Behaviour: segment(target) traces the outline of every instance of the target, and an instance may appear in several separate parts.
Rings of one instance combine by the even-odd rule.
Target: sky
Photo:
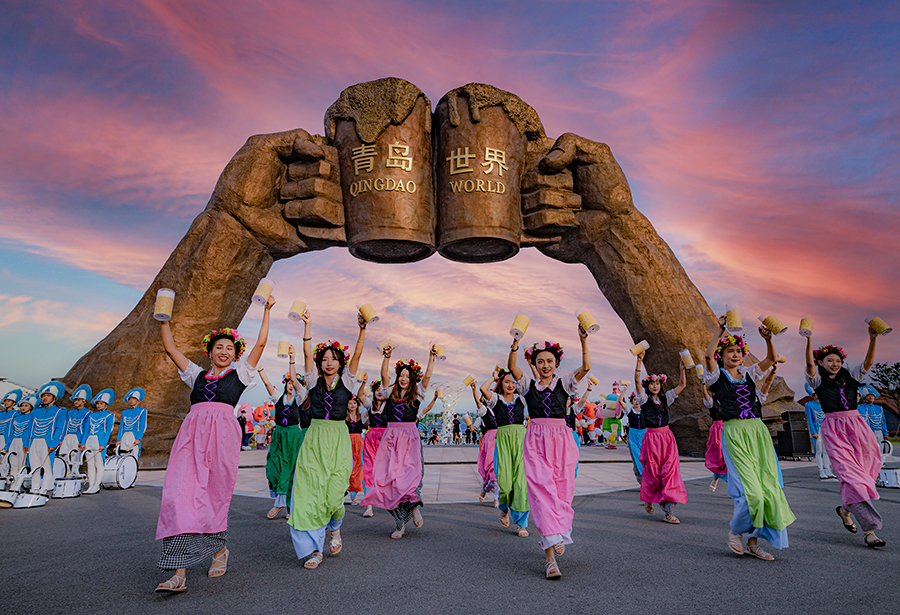
[[[324,112],[348,85],[392,75],[413,82],[435,103],[447,91],[469,82],[488,83],[517,94],[539,113],[549,137],[570,131],[609,144],[629,180],[636,204],[671,247],[714,311],[732,301],[750,322],[761,312],[773,312],[792,328],[777,341],[788,362],[782,373],[795,390],[802,391],[803,341],[795,332],[801,315],[815,318],[817,341],[841,344],[859,362],[867,341],[864,318],[876,315],[900,328],[900,269],[897,256],[900,201],[900,4],[888,2],[577,2],[434,2],[391,0],[308,2],[293,0],[92,2],[88,1],[4,2],[0,27],[0,321],[0,375],[30,387],[62,375],[131,310],[207,200],[223,167],[249,136],[301,127],[321,135]],[[272,373],[285,367],[275,356],[275,341],[284,334],[298,341],[303,332],[284,317],[292,299],[303,295],[310,304],[316,337],[354,341],[356,303],[369,301],[383,317],[371,327],[362,365],[372,373],[380,365],[375,345],[391,337],[402,355],[424,362],[431,340],[445,344],[448,359],[437,366],[434,381],[458,386],[468,373],[483,380],[507,352],[509,327],[516,312],[531,315],[530,339],[558,339],[566,349],[577,349],[573,309],[587,305],[602,326],[590,340],[595,374],[606,387],[632,372],[631,338],[584,266],[558,263],[529,248],[502,264],[464,265],[435,256],[413,265],[378,265],[357,260],[341,247],[276,262],[270,273],[279,300],[263,365]],[[879,338],[878,361],[900,362],[900,333]],[[240,328],[255,337],[262,310],[251,306]],[[763,350],[758,337],[750,335],[751,349]]]

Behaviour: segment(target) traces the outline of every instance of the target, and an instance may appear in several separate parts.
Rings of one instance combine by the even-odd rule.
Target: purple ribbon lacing
[[[847,398],[846,397],[845,390],[842,385],[840,389],[840,393],[841,401],[843,405],[845,411],[849,411],[850,410]]]
[[[543,397],[542,401],[544,408],[545,413],[547,418],[549,418],[551,411],[551,404],[550,402],[552,393],[549,389],[542,392]]]
[[[330,420],[330,413],[333,407],[333,396],[332,391],[325,390],[324,402],[326,411],[325,416],[325,420]]]
[[[515,418],[514,411],[515,403],[515,399],[511,404],[507,404],[504,400],[504,405],[506,405],[508,413],[509,419],[509,424],[514,424]]]
[[[206,402],[212,402],[215,397],[218,380],[215,380],[208,380],[204,388],[205,392]]]
[[[749,389],[749,385],[745,383],[736,384],[736,392],[737,400],[741,413],[738,419],[750,419],[755,418],[755,414],[753,412],[750,400],[751,393]]]
[[[405,413],[405,404],[403,401],[395,402],[395,420],[398,422],[402,422],[404,411]]]

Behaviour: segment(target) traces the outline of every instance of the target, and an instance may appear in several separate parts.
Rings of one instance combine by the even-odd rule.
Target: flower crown
[[[636,400],[636,394],[637,393],[633,392],[629,395],[628,399],[628,403],[632,405],[634,405]]]
[[[823,359],[830,354],[836,354],[840,356],[842,361],[846,361],[847,357],[846,352],[840,347],[832,344],[830,345],[823,346],[813,352],[815,360]]]
[[[297,374],[297,378],[300,384],[305,386],[305,376],[301,374]],[[290,376],[289,372],[283,376],[282,380],[282,384],[286,384],[290,380]]]
[[[375,379],[370,385],[370,392],[374,392],[376,388],[382,384],[382,383],[381,379]]]
[[[339,350],[343,355],[345,362],[349,361],[349,348],[347,345],[343,345],[339,342],[330,340],[326,343],[324,342],[316,345],[314,353],[317,357],[321,351],[331,348],[336,354]]]
[[[417,382],[422,379],[422,369],[420,365],[416,363],[413,359],[405,359],[397,362],[395,366],[395,371],[398,375],[402,367],[407,367],[412,371]]]
[[[217,338],[228,338],[232,340],[234,344],[236,353],[235,360],[239,360],[245,349],[246,345],[245,340],[241,337],[236,329],[226,327],[219,330],[213,330],[207,333],[203,338],[201,342],[204,354],[209,356],[213,340]]]
[[[537,343],[525,350],[524,355],[525,359],[530,362],[532,356],[544,351],[549,351],[557,355],[558,362],[561,362],[563,355],[563,350],[559,343],[552,343],[548,341],[545,341],[541,343]]]
[[[667,376],[663,374],[651,374],[641,380],[642,386],[645,387],[649,383],[654,382],[658,382],[662,385],[667,383]]]
[[[714,358],[717,362],[722,359],[722,354],[727,347],[732,346],[738,346],[741,350],[743,355],[746,355],[748,351],[747,343],[743,336],[739,336],[727,335],[719,340],[714,354]]]

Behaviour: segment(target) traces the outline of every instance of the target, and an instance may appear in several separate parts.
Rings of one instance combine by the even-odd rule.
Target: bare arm
[[[394,346],[391,344],[386,344],[383,348],[382,352],[384,357],[383,359],[381,371],[382,386],[387,388],[390,384],[390,374],[389,363]]]
[[[760,387],[760,392],[764,395],[768,395],[776,374],[776,369],[772,369],[770,373],[766,377],[763,383]]]
[[[301,387],[302,386],[296,373],[295,358],[295,350],[293,345],[289,345],[289,376],[295,391],[295,395],[298,395]]]
[[[579,401],[578,407],[579,411],[583,411],[585,405],[588,401],[589,394],[592,390],[592,386],[590,382],[584,394]]]
[[[492,378],[485,381],[480,388],[481,395],[487,400],[490,396],[490,387],[493,383],[497,381],[496,374],[495,370],[495,374]],[[472,385],[473,395],[476,399],[476,403],[478,403],[478,396],[475,389],[475,384],[473,381]]]
[[[638,354],[636,359],[635,378],[634,382],[636,391],[636,397],[640,397],[643,393],[641,381],[641,369],[642,361],[645,355],[643,350],[642,352]]]
[[[709,389],[705,382],[701,379],[701,386],[705,402],[709,402],[712,398]]]
[[[767,348],[767,354],[765,358],[759,362],[759,369],[764,372],[777,362],[777,355],[774,345],[772,332],[766,326],[759,326],[759,332],[760,334],[766,342]]]
[[[428,363],[427,365],[425,374],[423,378],[422,383],[423,388],[428,388],[433,371],[434,367],[435,360],[437,355],[437,345],[432,344],[429,355]]]
[[[715,352],[719,341],[725,332],[726,316],[720,316],[718,320],[719,326],[719,333],[714,337],[712,339],[708,345],[705,358],[705,369],[710,372],[717,368],[717,364],[715,360]]]
[[[270,309],[275,305],[275,300],[274,296],[270,296],[267,301],[258,337],[256,343],[250,351],[247,359],[247,363],[250,367],[255,368],[265,348],[267,341],[269,326]]]
[[[161,327],[162,340],[166,352],[171,359],[176,365],[180,371],[184,372],[188,368],[190,361],[176,348],[173,336],[168,321],[163,321]]]
[[[357,372],[359,363],[362,353],[364,347],[365,337],[366,322],[362,315],[358,314],[358,319],[359,333],[355,348],[349,364],[349,373],[355,376]]]
[[[476,404],[476,408],[480,411],[483,406],[479,398],[478,392],[476,388],[474,380],[471,384],[472,393]],[[486,398],[487,396],[484,392],[484,387],[490,383],[490,380],[485,382],[481,389],[482,395]]]
[[[304,354],[304,371],[307,375],[312,372],[315,366],[313,353],[312,352],[311,341],[312,337],[311,332],[311,313],[306,309],[301,317],[304,322],[303,352]]]
[[[433,408],[436,402],[437,398],[437,392],[435,391],[433,395],[433,397],[430,403],[424,410],[422,413],[422,416],[427,415]]]
[[[275,387],[271,384],[267,377],[265,373],[265,369],[261,367],[257,369],[257,370],[260,377],[266,388],[268,393],[271,397],[275,392]]]
[[[808,376],[812,378],[816,375],[816,367],[813,353],[811,336],[807,338],[806,347],[806,372]]]
[[[869,343],[866,355],[863,364],[864,371],[868,371],[874,363],[874,358],[876,346],[876,342],[878,335],[870,326],[868,331],[869,337]]]
[[[674,389],[675,395],[680,395],[686,387],[686,373],[684,365],[682,361],[679,361],[680,369],[680,378],[679,383]]]
[[[517,382],[522,378],[524,374],[517,366],[517,353],[519,341],[520,340],[514,339],[511,345],[508,360],[508,369],[511,373]]]
[[[579,382],[591,369],[591,359],[587,341],[588,335],[579,322],[578,329],[582,351],[582,366],[574,372],[576,382]]]

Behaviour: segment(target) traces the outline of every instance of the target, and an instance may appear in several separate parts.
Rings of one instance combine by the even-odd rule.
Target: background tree
[[[894,408],[883,407],[887,410],[896,414],[900,409],[900,363],[886,364],[888,363],[875,363],[868,374],[868,380],[878,388],[881,396],[894,402]],[[894,437],[900,436],[900,427],[894,432]]]

